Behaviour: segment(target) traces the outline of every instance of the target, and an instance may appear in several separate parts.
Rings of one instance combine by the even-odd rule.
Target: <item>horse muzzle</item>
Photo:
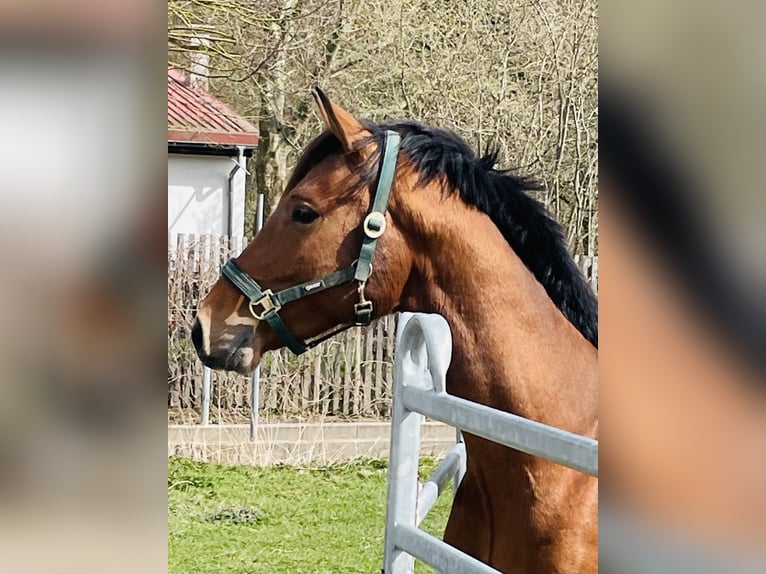
[[[233,371],[242,374],[250,374],[256,367],[260,360],[261,353],[258,347],[254,327],[247,325],[240,325],[228,328],[218,336],[215,340],[211,340],[210,334],[206,332],[198,317],[193,323],[191,337],[197,354],[204,365],[215,370]]]

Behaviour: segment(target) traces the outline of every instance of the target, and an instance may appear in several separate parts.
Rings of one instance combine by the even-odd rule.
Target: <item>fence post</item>
[[[401,392],[407,386],[422,390],[436,389],[444,392],[446,372],[451,359],[452,345],[449,327],[442,316],[405,313],[401,313],[399,320],[397,335],[389,468],[388,485],[388,503],[386,520],[383,574],[411,574],[414,569],[414,557],[396,547],[396,531],[398,526],[417,527],[418,465],[422,415],[407,410]]]
[[[251,402],[250,425],[250,440],[253,441],[257,440],[257,430],[259,422],[260,384],[260,362],[253,372],[251,380]],[[263,226],[264,214],[264,194],[260,193],[257,197],[257,202],[255,228],[255,234],[261,231]]]
[[[417,486],[418,461],[422,415],[407,411],[397,395],[401,385],[397,381],[405,381],[399,375],[399,361],[397,356],[396,365],[397,373],[394,386],[391,431],[389,468],[388,473],[388,505],[386,518],[383,574],[412,574],[414,567],[414,558],[396,548],[394,528],[398,524],[416,525]],[[415,385],[424,384],[422,376],[417,379],[408,379],[408,383]],[[401,315],[398,336],[409,318]]]
[[[201,399],[201,425],[209,425],[210,396],[211,386],[211,369],[205,366],[203,369],[202,394]]]

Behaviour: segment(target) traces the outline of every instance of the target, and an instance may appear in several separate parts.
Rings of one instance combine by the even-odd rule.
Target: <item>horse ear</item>
[[[338,138],[342,145],[345,152],[350,153],[360,151],[354,146],[357,142],[371,135],[353,115],[333,102],[322,89],[317,86],[312,90],[312,94],[317,104],[324,123],[326,128]]]

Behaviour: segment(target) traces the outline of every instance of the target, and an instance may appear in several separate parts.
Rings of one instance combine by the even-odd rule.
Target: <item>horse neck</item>
[[[542,286],[516,255],[486,214],[467,206],[455,196],[413,193],[400,213],[400,224],[413,252],[414,268],[402,297],[401,310],[440,313],[450,324],[453,341],[453,356],[446,387],[450,393],[574,432],[594,434],[597,406],[597,350],[582,336],[553,303]]]

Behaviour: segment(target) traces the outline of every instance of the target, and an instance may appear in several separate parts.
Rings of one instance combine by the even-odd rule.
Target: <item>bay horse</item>
[[[398,311],[439,313],[450,323],[454,354],[447,378],[448,393],[597,439],[597,300],[565,247],[562,231],[543,206],[526,193],[540,188],[533,180],[495,169],[496,152],[479,158],[457,135],[409,121],[380,125],[355,118],[316,87],[313,94],[327,130],[309,144],[294,169],[279,203],[263,229],[237,258],[224,265],[222,276],[199,306],[191,337],[202,361],[211,368],[251,373],[264,353],[286,345],[297,354],[339,329]],[[581,574],[597,572],[597,479],[466,433],[467,470],[455,497],[445,534],[445,541],[503,572]]]

